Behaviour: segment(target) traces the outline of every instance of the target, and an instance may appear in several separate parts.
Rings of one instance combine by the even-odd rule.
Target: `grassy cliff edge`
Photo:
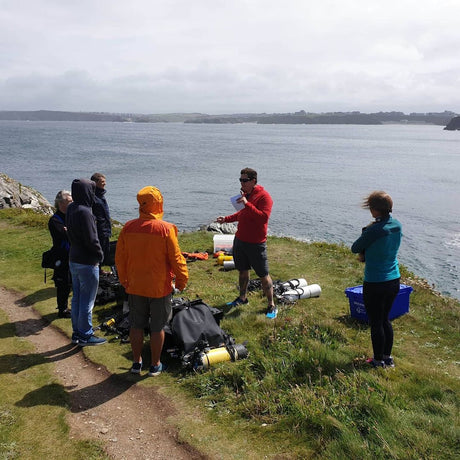
[[[286,238],[271,237],[268,242],[271,273],[274,281],[301,277],[322,287],[320,298],[303,299],[292,305],[281,306],[277,320],[266,320],[264,313],[266,304],[261,292],[251,292],[249,305],[229,310],[224,303],[237,295],[237,272],[222,270],[213,259],[189,263],[190,283],[183,295],[191,299],[199,298],[226,313],[221,325],[238,343],[247,342],[249,358],[233,363],[222,363],[203,373],[186,373],[172,362],[171,371],[155,381],[143,381],[141,385],[161,385],[162,391],[175,397],[184,411],[184,416],[175,420],[183,439],[215,458],[434,458],[454,458],[458,452],[459,431],[459,304],[457,300],[439,295],[424,281],[402,267],[402,282],[415,288],[410,297],[410,312],[394,321],[395,337],[394,356],[397,368],[382,370],[369,369],[364,360],[372,352],[368,326],[351,318],[344,289],[362,284],[362,266],[345,246],[319,242],[309,244]],[[40,267],[41,253],[50,247],[51,241],[46,227],[47,217],[23,210],[1,210],[0,215],[0,285],[20,292],[40,313],[70,336],[69,320],[57,319],[52,284],[43,285],[43,271]],[[85,351],[91,359],[104,365],[114,374],[130,365],[129,345],[113,340],[107,346]],[[180,242],[183,252],[212,251],[212,232],[180,233]],[[113,305],[95,307],[94,322],[100,321],[112,311]],[[14,441],[5,430],[0,429],[0,445]],[[11,377],[6,369],[0,376],[0,388],[4,388]],[[0,414],[19,409],[1,403]]]

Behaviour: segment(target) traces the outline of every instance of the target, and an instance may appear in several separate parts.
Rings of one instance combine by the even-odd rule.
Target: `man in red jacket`
[[[233,253],[235,267],[239,272],[239,287],[240,293],[238,297],[226,305],[233,306],[248,304],[247,293],[249,278],[249,272],[252,267],[259,277],[268,300],[267,318],[276,318],[277,312],[273,297],[273,284],[269,272],[266,246],[268,222],[272,209],[273,201],[268,192],[261,186],[257,184],[257,172],[250,168],[243,168],[240,173],[241,197],[238,202],[243,204],[244,208],[229,216],[219,216],[216,221],[220,223],[238,221],[238,228],[234,238]]]

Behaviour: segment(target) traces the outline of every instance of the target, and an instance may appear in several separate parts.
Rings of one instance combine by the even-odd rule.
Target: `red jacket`
[[[243,209],[231,215],[225,217],[225,222],[233,222],[238,221],[238,228],[235,235],[240,241],[251,243],[262,243],[266,241],[267,237],[268,222],[271,212],[273,204],[273,200],[267,191],[261,185],[256,185],[251,193],[246,197],[248,201]]]

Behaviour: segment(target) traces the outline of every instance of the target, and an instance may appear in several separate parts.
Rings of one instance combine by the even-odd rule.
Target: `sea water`
[[[370,213],[360,207],[363,197],[373,190],[386,190],[394,199],[393,216],[402,222],[404,235],[399,258],[415,274],[426,279],[443,293],[460,298],[460,282],[459,278],[460,246],[459,200],[460,196],[460,132],[443,131],[441,126],[403,125],[363,126],[359,125],[266,125],[248,124],[226,125],[163,123],[150,124],[86,122],[24,122],[0,121],[0,170],[24,184],[37,188],[51,203],[59,189],[69,189],[74,178],[89,177],[95,172],[103,172],[107,178],[107,197],[113,218],[123,222],[138,216],[136,194],[144,185],[155,185],[163,192],[165,203],[165,219],[175,223],[181,231],[195,230],[220,216],[235,212],[229,198],[239,193],[239,173],[244,166],[258,170],[259,181],[275,200],[269,226],[269,234],[295,237],[307,241],[325,241],[351,245],[371,218]],[[309,274],[292,273],[293,277]]]

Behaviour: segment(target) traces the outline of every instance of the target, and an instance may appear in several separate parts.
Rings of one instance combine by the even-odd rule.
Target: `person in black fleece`
[[[70,293],[71,279],[69,269],[69,251],[70,245],[67,233],[67,229],[65,223],[65,216],[68,206],[72,201],[72,197],[70,192],[66,190],[62,190],[57,193],[55,200],[55,214],[49,219],[48,226],[53,242],[53,248],[55,252],[59,257],[55,264],[53,275],[53,279],[56,289],[58,316],[61,318],[69,318],[72,313],[68,309],[68,298]]]
[[[95,173],[91,176],[91,180],[95,182],[96,186],[94,203],[92,207],[93,213],[96,217],[97,231],[99,240],[104,256],[104,265],[108,265],[108,261],[110,260],[110,238],[112,234],[111,218],[108,204],[105,196],[106,192],[105,188],[106,184],[106,177],[101,173]]]
[[[99,265],[103,258],[103,254],[97,234],[96,219],[92,212],[92,207],[94,203],[96,186],[94,182],[86,179],[75,179],[72,183],[72,196],[74,200],[68,207],[66,215],[66,224],[71,245],[69,257],[69,263],[72,280],[73,293],[71,315],[73,332],[72,337],[72,342],[77,343],[81,346],[92,345],[99,345],[105,343],[106,339],[95,336],[92,325],[92,313],[99,283]]]

